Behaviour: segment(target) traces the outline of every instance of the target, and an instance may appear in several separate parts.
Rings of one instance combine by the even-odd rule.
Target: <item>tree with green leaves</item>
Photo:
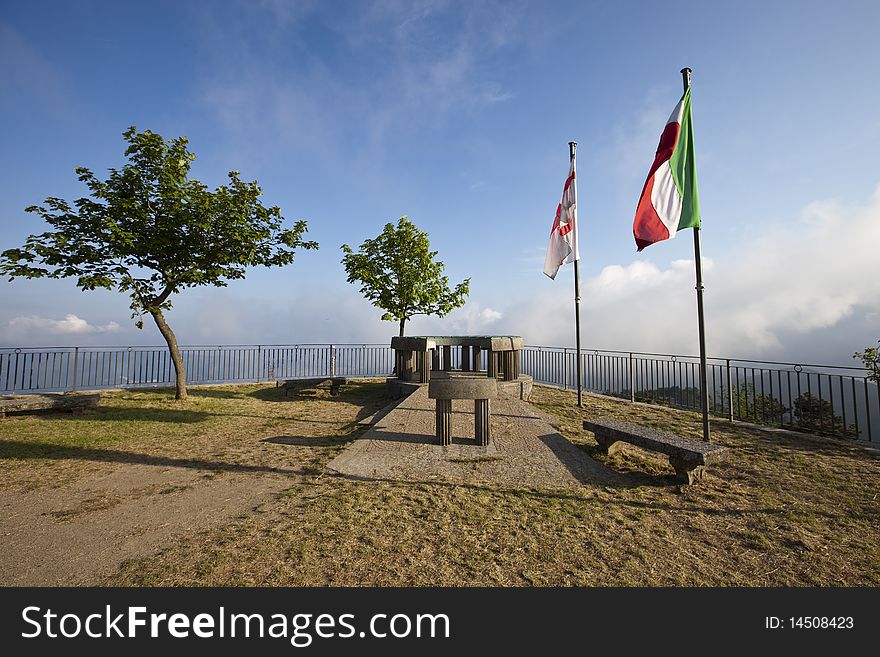
[[[437,252],[431,251],[427,233],[420,230],[405,215],[400,218],[396,227],[390,223],[386,224],[381,234],[375,238],[364,241],[355,253],[347,244],[341,247],[345,254],[342,261],[350,283],[360,282],[360,292],[375,306],[385,310],[382,320],[399,322],[399,335],[404,336],[405,323],[415,315],[435,315],[442,317],[464,304],[469,291],[470,278],[450,289],[448,278],[443,275],[444,263],[435,260]]]
[[[307,222],[298,221],[286,229],[279,207],[265,207],[260,201],[262,191],[256,182],[244,182],[237,171],[228,172],[229,182],[213,190],[188,175],[195,155],[188,150],[185,136],[168,141],[149,130],[139,133],[133,125],[123,133],[128,161],[121,169],[110,168],[107,180],[101,180],[83,166],[75,170],[90,194],[71,203],[53,196],[25,210],[43,218],[54,230],[28,237],[23,247],[0,253],[0,274],[29,278],[74,278],[81,290],[113,289],[130,294],[132,317],[141,329],[144,315],[150,314],[168,345],[176,373],[176,399],[186,399],[186,373],[175,335],[163,314],[172,306],[172,296],[186,288],[208,285],[226,286],[228,280],[244,278],[247,266],[282,266],[293,262],[296,248],[315,249],[318,244],[303,240]]]
[[[780,424],[784,415],[789,409],[783,405],[781,401],[770,395],[756,393],[754,384],[750,382],[741,382],[738,387],[734,389],[732,396],[733,406],[733,417],[742,421],[771,426]]]
[[[854,425],[847,425],[843,417],[835,413],[832,405],[828,400],[822,399],[809,393],[803,393],[793,401],[793,414],[798,429],[807,432],[822,435],[840,436],[846,438],[858,438],[858,432]]]
[[[861,360],[867,370],[869,370],[868,378],[876,383],[880,384],[880,350],[876,347],[868,347],[862,352],[855,352],[853,358]]]

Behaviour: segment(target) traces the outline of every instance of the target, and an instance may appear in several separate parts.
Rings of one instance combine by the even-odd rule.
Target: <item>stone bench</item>
[[[474,400],[475,430],[476,443],[481,446],[488,446],[490,439],[490,400],[497,397],[497,380],[484,377],[456,377],[445,379],[431,379],[428,385],[428,397],[436,400],[436,434],[440,445],[447,446],[452,443],[451,430],[452,399]]]
[[[644,427],[617,420],[603,418],[593,421],[587,420],[583,422],[583,428],[593,433],[601,450],[610,455],[619,449],[622,443],[626,442],[644,449],[665,454],[676,473],[677,481],[683,484],[692,484],[696,480],[702,478],[705,466],[724,458],[728,450],[726,447],[684,437],[652,428]]]
[[[61,410],[71,412],[83,412],[87,408],[95,408],[100,399],[100,394],[76,394],[72,395],[62,394],[37,394],[8,397],[0,397],[0,418],[4,418],[7,412],[27,412],[43,410]]]
[[[311,377],[291,379],[276,382],[276,387],[281,387],[284,391],[285,396],[289,396],[293,393],[304,388],[316,388],[323,385],[329,384],[330,394],[336,396],[339,392],[341,386],[348,383],[347,377],[325,376],[327,377]]]

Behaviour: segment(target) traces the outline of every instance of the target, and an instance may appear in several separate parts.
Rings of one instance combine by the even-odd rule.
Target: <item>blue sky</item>
[[[874,83],[880,52],[875,32],[880,18],[878,2],[808,2],[675,3],[675,7],[649,2],[4,2],[0,8],[1,249],[13,247],[44,226],[22,209],[50,195],[73,199],[83,194],[72,169],[81,164],[100,172],[123,163],[121,133],[131,124],[172,137],[185,134],[198,157],[192,173],[210,185],[220,184],[232,168],[261,183],[267,203],[279,205],[289,220],[304,218],[320,247],[284,269],[258,270],[226,289],[195,289],[181,294],[168,318],[182,343],[229,343],[385,341],[396,331],[345,280],[339,245],[358,244],[404,213],[429,233],[452,281],[472,277],[471,303],[447,318],[415,321],[409,332],[489,332],[522,334],[532,344],[574,344],[570,265],[552,282],[540,272],[549,228],[567,170],[567,141],[577,140],[584,338],[589,347],[693,353],[696,343],[691,232],[636,254],[631,232],[633,212],[665,120],[681,94],[680,67],[691,66],[706,275],[707,336],[710,355],[841,362],[880,337],[880,294],[876,249],[880,236],[880,90]],[[80,293],[71,281],[0,282],[0,345],[162,343],[155,328],[133,329],[126,298],[113,292]]]

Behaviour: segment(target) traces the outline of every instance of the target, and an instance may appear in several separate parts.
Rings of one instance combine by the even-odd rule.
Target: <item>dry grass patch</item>
[[[296,473],[314,470],[323,460],[328,448],[339,448],[357,428],[356,423],[388,402],[383,388],[373,382],[353,383],[339,397],[331,397],[325,390],[309,391],[288,399],[272,384],[192,387],[187,402],[174,401],[168,390],[117,391],[103,394],[99,407],[80,415],[48,413],[9,416],[0,423],[0,489],[32,490],[66,485],[93,472],[97,465],[109,463],[185,467],[203,471],[209,476],[229,471]]]
[[[552,585],[880,585],[880,543],[877,539],[879,457],[853,445],[801,435],[789,436],[716,421],[714,439],[732,448],[731,456],[698,485],[682,488],[672,482],[672,470],[663,458],[631,447],[606,460],[609,466],[628,475],[619,487],[584,487],[581,491],[515,490],[473,486],[354,481],[320,474],[301,477],[287,490],[237,522],[191,536],[150,559],[131,561],[105,583],[135,585]],[[557,419],[558,430],[597,459],[592,438],[580,428],[583,418],[608,416],[697,436],[701,427],[697,415],[587,395],[583,411],[575,406],[573,393],[537,387],[532,402]],[[317,473],[330,455],[324,452],[308,464]]]
[[[357,422],[387,403],[384,386],[357,382],[335,398],[320,390],[285,399],[271,384],[193,388],[187,403],[173,402],[168,390],[106,392],[98,409],[81,416],[58,413],[11,416],[0,423],[0,585],[67,585],[94,584],[116,571],[123,561],[153,555],[158,549],[212,527],[222,527],[237,518],[246,518],[258,505],[302,478],[314,477],[351,437],[362,431]]]

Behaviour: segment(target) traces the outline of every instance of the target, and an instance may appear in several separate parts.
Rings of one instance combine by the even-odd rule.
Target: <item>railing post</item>
[[[329,372],[330,376],[336,376],[336,350],[331,343],[329,347],[330,356],[329,354]]]
[[[77,388],[78,363],[79,359],[79,347],[77,346],[74,350],[73,380],[72,389],[73,392],[76,392]]]
[[[562,373],[563,389],[567,391],[567,348],[563,348],[563,371]]]
[[[12,372],[13,372],[13,378],[11,394],[15,396],[17,384],[18,370],[19,355],[21,352],[21,348],[16,348],[14,354],[15,352],[15,361]],[[24,378],[22,374],[22,379]]]
[[[633,354],[631,351],[628,358],[629,368],[630,392],[630,401],[633,402],[635,401],[634,388],[635,384],[634,377],[634,371]]]
[[[262,360],[261,353],[262,355],[261,345],[258,345],[257,362],[257,382],[260,383],[262,378]]]
[[[728,420],[733,422],[733,400],[732,379],[731,372],[730,359],[726,359],[726,372],[728,395]]]

